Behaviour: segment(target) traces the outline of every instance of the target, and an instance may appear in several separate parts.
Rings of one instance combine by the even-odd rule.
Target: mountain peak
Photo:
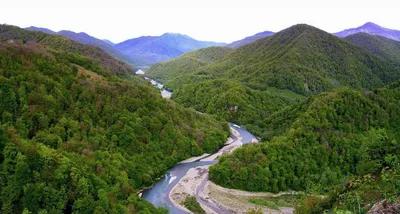
[[[275,34],[281,38],[286,38],[284,39],[293,38],[299,36],[303,34],[311,35],[312,34],[316,34],[325,33],[325,32],[319,29],[309,25],[305,24],[297,24],[285,29],[280,32]],[[327,32],[326,34],[328,34]]]
[[[183,34],[167,32],[159,36],[153,36],[141,37],[127,40],[121,43],[115,44],[115,47],[128,56],[142,59],[145,61],[149,62],[147,65],[153,64],[157,62],[164,61],[178,56],[184,53],[202,48],[213,46],[221,46],[226,44],[217,43],[215,42],[199,41],[192,38],[188,36]]]
[[[355,28],[353,28],[347,29],[340,32],[333,34],[341,38],[349,36],[358,33],[363,32],[372,35],[376,35],[385,37],[389,39],[400,41],[400,31],[396,30],[394,30],[382,27],[372,22],[368,22],[363,25]]]
[[[38,31],[43,32],[49,34],[57,34],[57,33],[49,29],[40,27],[31,26],[24,29],[27,29],[25,30],[34,31]]]
[[[359,28],[382,28],[382,27],[372,22],[368,22],[366,23]]]
[[[193,39],[187,35],[178,33],[168,32],[163,34],[162,33],[161,37],[180,37],[184,38]]]
[[[299,34],[304,32],[305,31],[323,31],[310,25],[304,24],[297,24],[292,26],[288,28],[287,28],[280,32],[292,32],[299,33]]]
[[[271,31],[262,31],[264,32],[260,32],[251,36],[246,37],[243,39],[235,41],[227,45],[228,47],[233,48],[237,48],[244,45],[248,44],[260,39],[271,36],[275,33]]]

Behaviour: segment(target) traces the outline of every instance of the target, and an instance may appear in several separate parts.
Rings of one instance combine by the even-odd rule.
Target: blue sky
[[[0,11],[0,22],[25,27],[32,26],[45,27],[56,31],[63,30],[71,30],[77,32],[85,32],[100,39],[108,39],[114,42],[120,42],[130,38],[146,35],[160,35],[166,32],[173,32],[186,34],[196,39],[202,40],[224,42],[231,42],[264,30],[278,31],[299,23],[309,24],[329,32],[336,32],[348,28],[360,26],[366,22],[371,21],[384,27],[395,29],[400,29],[400,4],[393,0],[389,1],[384,0],[378,1],[366,0],[362,1],[340,0],[331,1],[317,0],[280,0],[276,1],[258,0],[231,1],[205,0],[200,1],[180,0],[143,0],[139,1],[117,0],[108,1],[102,0],[15,0],[3,2]]]

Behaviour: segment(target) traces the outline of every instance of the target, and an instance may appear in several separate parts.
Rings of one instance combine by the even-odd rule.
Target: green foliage
[[[205,212],[202,208],[199,203],[194,196],[187,196],[184,201],[183,204],[186,208],[196,214],[205,214]]]
[[[281,97],[268,92],[263,92],[251,89],[227,80],[214,80],[210,81],[207,81],[197,84],[186,85],[179,89],[175,90],[173,96],[175,101],[187,107],[193,107],[202,112],[218,115],[229,121],[236,122],[240,124],[256,124],[256,122],[260,120],[260,117],[266,117],[270,114],[280,109],[291,102]]]
[[[170,82],[175,82],[180,81],[182,75],[187,74],[193,74],[201,67],[212,63],[224,57],[228,54],[234,50],[227,47],[209,47],[189,52],[178,57],[161,63],[157,63],[152,66],[146,71],[146,75],[152,78],[156,79],[165,84],[169,86],[167,87],[172,90],[177,87],[171,86]]]
[[[331,90],[335,88],[347,87],[370,90],[377,87],[382,87],[400,78],[400,60],[395,62],[377,55],[356,45],[310,26],[304,25],[297,25],[270,36],[241,47],[212,61],[202,63],[201,57],[212,55],[211,53],[196,51],[191,53],[195,57],[182,56],[170,61],[152,66],[148,71],[148,75],[164,83],[170,89],[175,91],[171,98],[187,107],[193,107],[197,110],[218,115],[227,120],[244,125],[255,134],[265,140],[269,140],[281,131],[280,122],[286,123],[284,118],[280,121],[272,121],[279,129],[270,129],[269,115],[286,106],[302,100],[307,96]],[[238,106],[237,110],[233,109]]]
[[[347,181],[345,185],[338,185],[331,189],[326,197],[322,198],[312,197],[308,197],[296,205],[295,213],[319,213],[323,212],[328,213],[366,213],[376,203],[385,200],[387,204],[394,203],[398,203],[399,197],[398,193],[400,192],[400,172],[399,168],[390,168],[386,167],[379,173],[374,175],[372,174],[366,174],[363,176],[358,176]]]
[[[25,30],[18,27],[13,26],[9,25],[0,25],[0,41],[17,42],[26,43],[27,48],[33,49],[37,49],[38,43],[49,47],[53,49],[60,51],[69,53],[67,54],[62,53],[61,57],[73,58],[77,61],[75,63],[80,65],[79,61],[86,60],[85,58],[89,58],[93,60],[97,64],[101,66],[96,69],[101,69],[107,72],[117,74],[125,74],[134,70],[128,65],[116,59],[101,49],[90,45],[85,45],[74,41],[62,36],[56,35],[47,34],[42,32]]]
[[[302,102],[291,106],[271,116],[267,121],[277,121],[267,126],[274,135],[269,142],[253,145],[246,145],[227,156],[223,156],[216,165],[210,167],[210,179],[222,186],[253,191],[263,191],[276,192],[290,190],[324,193],[330,190],[334,186],[346,181],[346,177],[361,176],[367,173],[379,174],[383,167],[389,167],[395,171],[398,166],[398,157],[400,153],[399,140],[399,113],[398,109],[400,92],[399,88],[388,89],[384,88],[363,94],[349,89],[342,89],[313,96]],[[392,194],[397,187],[393,185],[386,188]],[[309,204],[318,203],[310,199]]]
[[[157,90],[143,80],[133,77],[120,78],[107,72],[107,68],[97,62],[102,58],[93,59],[80,54],[61,51],[29,42],[24,43],[0,42],[0,201],[0,213],[157,213],[165,213],[165,209],[158,209],[136,195],[137,190],[151,184],[176,163],[191,156],[212,152],[224,143],[229,133],[227,124],[221,123],[211,116],[199,114],[162,98]],[[0,35],[19,32],[31,36],[32,34],[20,30],[3,32],[10,27],[1,26]],[[40,34],[40,43],[47,38]]]
[[[383,37],[375,35],[370,35],[366,33],[358,33],[345,37],[345,40],[347,40],[362,48],[366,49],[372,53],[382,57],[383,58],[399,63],[400,61],[400,42]]]

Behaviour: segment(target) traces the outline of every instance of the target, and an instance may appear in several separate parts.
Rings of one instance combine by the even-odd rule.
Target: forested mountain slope
[[[111,42],[98,39],[83,32],[79,33],[76,33],[72,31],[64,30],[57,32],[55,32],[45,28],[40,28],[32,26],[24,29],[32,31],[38,31],[50,34],[55,34],[63,36],[68,38],[74,41],[79,43],[92,45],[101,49],[105,51],[112,56],[118,59],[131,65],[131,66],[138,65],[146,64],[147,63],[137,59],[128,57],[113,46],[115,45],[111,43]]]
[[[0,43],[0,213],[101,213],[159,213],[164,212],[136,196],[138,189],[150,185],[168,169],[179,161],[191,156],[213,151],[223,144],[229,134],[227,125],[217,121],[211,116],[199,114],[192,110],[187,110],[173,102],[161,98],[159,91],[143,80],[134,77],[122,79],[109,73],[127,72],[125,65],[119,61],[104,62],[113,58],[99,49],[77,43],[59,36],[53,36],[37,32],[31,32],[8,26],[2,26],[0,37],[7,40]],[[114,72],[113,68],[120,69]]]
[[[366,33],[357,33],[344,38],[344,39],[353,43],[356,45],[369,51],[386,59],[391,60],[395,63],[400,64],[400,41],[397,41],[386,38],[385,37],[370,35]]]
[[[197,76],[193,81],[200,79],[208,79],[217,77],[235,79],[252,88],[262,90],[272,86],[281,89],[287,89],[302,95],[309,95],[329,90],[336,87],[346,86],[370,89],[383,86],[400,78],[400,68],[395,66],[388,62],[355,45],[340,39],[330,34],[311,26],[300,24],[291,27],[266,38],[258,40],[248,45],[243,46],[232,53],[223,60],[202,69],[203,73]]]
[[[364,193],[359,195],[361,206],[371,206],[370,202],[382,200],[389,195],[395,197],[400,190],[400,180],[394,178],[400,176],[400,143],[400,95],[399,82],[388,87],[362,93],[349,89],[339,89],[313,96],[299,103],[286,108],[273,115],[265,121],[266,129],[275,133],[267,142],[245,146],[237,150],[231,155],[222,157],[218,163],[210,168],[210,179],[223,186],[254,191],[267,191],[274,192],[291,190],[304,191],[315,193],[325,193],[330,190],[336,185],[346,183],[348,178],[370,176],[370,182],[375,182],[373,186],[363,189]],[[394,176],[390,183],[386,180],[381,180],[379,176],[384,169],[386,176]],[[339,207],[352,202],[347,201],[342,198],[335,198],[339,201]]]
[[[85,45],[74,41],[69,39],[62,36],[47,34],[42,32],[25,30],[18,27],[7,25],[0,25],[0,41],[9,40],[15,40],[24,42],[31,41],[45,45],[50,47],[55,50],[67,52],[66,56],[69,56],[74,59],[79,60],[81,59],[77,55],[88,57],[94,60],[98,64],[103,68],[93,68],[91,70],[102,69],[110,73],[121,73],[133,72],[132,67],[116,59],[101,49],[90,45]]]
[[[157,63],[152,66],[146,71],[146,75],[150,76],[156,79],[164,84],[167,84],[171,81],[180,82],[183,75],[191,74],[201,67],[212,63],[223,58],[229,53],[233,51],[233,49],[226,47],[209,47],[189,52],[178,57],[164,62]]]
[[[307,96],[342,87],[347,87],[370,90],[376,87],[382,87],[400,78],[400,65],[372,53],[358,46],[311,26],[300,24],[291,27],[266,38],[261,39],[237,49],[218,60],[207,65],[201,66],[194,70],[176,68],[183,67],[188,63],[176,61],[172,69],[168,68],[163,71],[160,66],[150,68],[149,76],[166,82],[166,87],[174,91],[172,99],[188,107],[193,107],[202,112],[212,113],[222,116],[226,119],[245,125],[256,134],[262,137],[268,137],[269,131],[264,129],[265,125],[263,120],[276,110],[280,109]]]

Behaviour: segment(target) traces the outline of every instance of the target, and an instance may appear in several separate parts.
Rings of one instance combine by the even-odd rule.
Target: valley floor
[[[268,200],[272,198],[277,199],[283,196],[290,196],[296,193],[290,192],[286,192],[278,194],[249,192],[224,188],[219,186],[208,180],[208,170],[211,165],[201,166],[190,169],[186,174],[173,188],[169,194],[172,202],[178,207],[190,213],[190,211],[186,209],[181,205],[187,196],[195,196],[203,209],[208,213],[245,213],[252,209],[261,209],[263,213],[293,213],[293,209],[291,206],[283,207],[274,207],[270,208],[264,205],[258,205],[248,202],[253,199],[258,200]],[[201,156],[187,160],[184,162],[199,161],[197,160],[204,161],[216,160],[219,156],[230,153],[242,145],[242,139],[240,133],[233,129],[231,129],[232,137],[228,140],[227,145],[218,152],[211,156]],[[286,203],[286,205],[290,205],[290,203]]]

